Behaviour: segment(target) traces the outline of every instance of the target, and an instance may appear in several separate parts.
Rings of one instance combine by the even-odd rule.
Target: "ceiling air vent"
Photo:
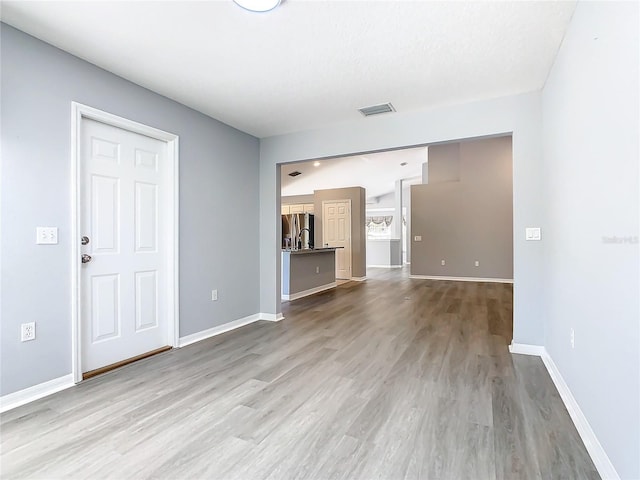
[[[298,171],[294,171],[288,174],[288,175],[292,177],[297,177],[295,176],[301,175],[302,172]]]
[[[391,103],[383,104],[365,107],[358,109],[361,114],[365,116],[370,116],[375,115],[392,112],[395,112],[395,109]]]

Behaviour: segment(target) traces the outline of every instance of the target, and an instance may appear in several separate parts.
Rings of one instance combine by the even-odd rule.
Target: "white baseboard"
[[[352,277],[351,280],[354,281],[363,281],[367,280],[367,277],[365,276],[361,276],[363,277]]]
[[[178,347],[183,347],[208,338],[230,331],[255,322],[262,319],[260,314],[254,314],[249,316],[233,321],[183,337],[179,337]]]
[[[552,359],[545,348],[544,354],[541,357],[548,371],[551,378],[557,389],[580,436],[596,468],[602,479],[609,480],[620,480],[620,477],[614,467],[605,451],[600,443],[570,390]]]
[[[524,344],[516,343],[512,342],[508,347],[510,353],[528,355],[539,356],[543,356],[546,352],[545,347],[537,345]]]
[[[365,267],[370,268],[390,268],[388,269],[395,268],[402,268],[402,265],[368,265]]]
[[[621,480],[609,458],[596,436],[556,365],[544,346],[522,344],[512,343],[509,347],[510,353],[540,356],[574,424],[601,478],[605,480]]]
[[[0,397],[0,412],[4,412],[58,392],[74,386],[73,374],[69,374],[64,376],[9,394]]]
[[[288,295],[281,295],[282,300],[290,301],[317,293],[337,287],[337,282],[334,282],[316,287],[306,290]]]
[[[414,279],[437,280],[459,281],[476,282],[504,283],[513,284],[513,279],[496,278],[480,277],[465,277],[443,276],[437,276],[415,275],[410,275],[409,278]]]
[[[258,319],[262,320],[276,322],[282,321],[285,318],[282,313],[273,314],[269,313],[260,313],[260,318]]]

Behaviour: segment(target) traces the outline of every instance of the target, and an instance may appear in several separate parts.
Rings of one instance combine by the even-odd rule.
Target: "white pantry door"
[[[336,278],[343,279],[351,279],[352,274],[351,259],[351,238],[350,201],[327,202],[323,202],[323,245],[327,244],[331,247],[344,247],[336,249],[335,255],[336,259]]]
[[[80,177],[81,181],[80,203],[80,235],[88,238],[88,243],[80,247],[84,258],[81,268],[81,290],[82,372],[88,372],[169,345],[167,309],[162,302],[167,296],[167,268],[164,258],[167,254],[166,219],[169,213],[168,180],[164,164],[167,160],[167,143],[152,138],[88,119],[83,119],[81,126]]]

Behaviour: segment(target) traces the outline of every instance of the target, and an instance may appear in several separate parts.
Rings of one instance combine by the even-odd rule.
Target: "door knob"
[[[85,236],[82,236],[81,240],[81,244],[84,245],[85,245],[89,244],[90,240],[89,237]]]
[[[90,255],[86,254],[82,254],[81,259],[81,261],[83,264],[88,263],[92,260],[92,257]]]

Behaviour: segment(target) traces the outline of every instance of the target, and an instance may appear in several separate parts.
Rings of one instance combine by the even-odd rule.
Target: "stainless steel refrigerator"
[[[314,247],[314,215],[307,213],[298,213],[294,214],[282,215],[282,249],[305,249]]]

